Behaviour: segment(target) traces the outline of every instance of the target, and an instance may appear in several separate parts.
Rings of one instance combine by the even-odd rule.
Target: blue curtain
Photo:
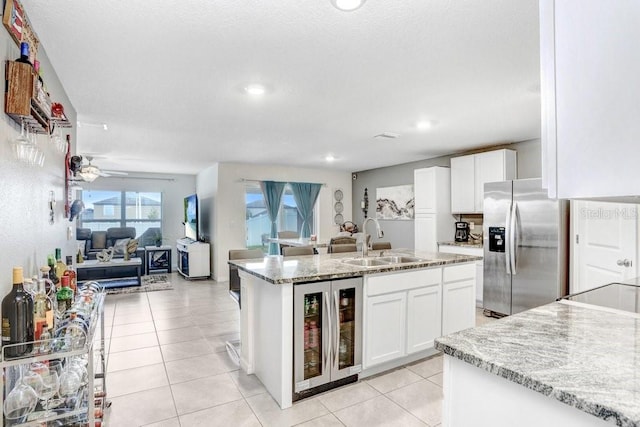
[[[321,184],[303,183],[290,183],[291,188],[295,199],[298,211],[303,221],[301,232],[301,237],[305,238],[310,237],[311,231],[311,225],[310,223],[312,219],[313,209],[318,197],[321,188]]]
[[[271,229],[270,238],[277,238],[277,217],[281,202],[282,195],[284,191],[285,183],[283,182],[267,181],[261,181],[260,186],[265,199],[266,209],[271,222]],[[269,246],[269,255],[275,255],[279,254],[279,246],[277,243],[271,242]]]

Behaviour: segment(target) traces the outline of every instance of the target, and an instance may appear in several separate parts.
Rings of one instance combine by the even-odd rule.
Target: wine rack
[[[105,408],[109,406],[106,397],[106,375],[104,313],[104,301],[106,294],[103,288],[94,295],[92,310],[89,317],[89,326],[80,345],[60,345],[61,337],[54,337],[49,340],[29,343],[33,349],[29,354],[17,357],[6,357],[7,345],[0,352],[0,368],[2,375],[0,379],[0,411],[4,414],[0,418],[0,426],[40,426],[47,425],[88,426],[92,427],[101,425]],[[67,397],[59,407],[47,410],[39,405],[32,411],[18,419],[8,419],[3,405],[12,389],[21,379],[21,370],[39,363],[51,366],[52,363],[67,363],[75,356],[85,356],[87,364],[86,368],[87,374],[86,383],[82,384],[74,395]],[[46,346],[46,351],[42,351],[43,342]]]
[[[12,61],[6,61],[5,74],[6,83],[5,86],[5,113],[11,117],[18,124],[24,123],[28,127],[30,132],[40,134],[49,134],[49,122],[51,114],[51,102],[46,95],[36,90],[36,75],[32,68],[29,64]]]

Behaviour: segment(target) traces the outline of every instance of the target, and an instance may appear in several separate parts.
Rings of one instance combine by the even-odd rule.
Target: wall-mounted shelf
[[[49,134],[50,104],[46,95],[36,93],[36,75],[32,68],[29,64],[12,61],[6,61],[5,74],[5,113],[18,123],[23,123],[28,127],[30,132],[41,134]]]

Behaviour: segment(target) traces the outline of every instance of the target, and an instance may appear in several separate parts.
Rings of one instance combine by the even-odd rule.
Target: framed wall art
[[[410,220],[414,219],[414,206],[415,202],[413,185],[403,185],[399,186],[376,188],[376,218],[388,220]]]

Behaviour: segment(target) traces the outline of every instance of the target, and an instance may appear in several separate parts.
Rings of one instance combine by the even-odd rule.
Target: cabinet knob
[[[621,259],[617,260],[617,265],[620,266],[628,267],[632,266],[632,261],[628,259]]]

